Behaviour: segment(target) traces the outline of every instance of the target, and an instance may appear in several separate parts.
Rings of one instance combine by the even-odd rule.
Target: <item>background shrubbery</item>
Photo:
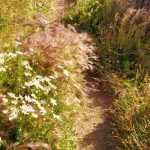
[[[85,30],[95,35],[96,36],[97,44],[100,45],[100,49],[101,63],[106,67],[110,69],[114,69],[118,71],[126,73],[130,75],[134,74],[135,70],[139,65],[144,65],[141,67],[146,67],[147,70],[149,70],[149,21],[150,23],[149,16],[149,11],[142,9],[136,9],[133,7],[128,7],[130,6],[127,2],[125,3],[115,0],[109,0],[105,1],[101,0],[93,0],[81,1],[79,0],[76,7],[70,10],[68,16],[63,20],[66,22],[72,23],[82,30]]]

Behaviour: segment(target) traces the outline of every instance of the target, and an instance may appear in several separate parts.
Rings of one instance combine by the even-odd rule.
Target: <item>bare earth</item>
[[[108,110],[111,105],[112,101],[112,97],[106,95],[103,90],[102,88],[102,84],[99,78],[92,73],[88,72],[87,74],[88,74],[86,78],[86,93],[88,97],[87,98],[87,104],[85,108],[83,108],[83,112],[80,113],[79,120],[77,120],[76,125],[76,131],[79,138],[78,137],[79,145],[78,150],[110,150],[107,146],[107,134],[109,130],[108,126],[110,119],[109,115]]]

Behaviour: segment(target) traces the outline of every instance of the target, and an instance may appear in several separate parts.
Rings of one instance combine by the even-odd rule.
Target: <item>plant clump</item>
[[[14,52],[4,52],[0,53],[0,94],[0,106],[1,110],[0,113],[1,123],[0,127],[1,147],[6,147],[8,148],[12,146],[16,147],[16,148],[22,144],[32,143],[36,142],[47,143],[53,148],[60,149],[61,142],[64,141],[65,148],[69,142],[75,142],[73,141],[67,141],[66,137],[69,132],[66,133],[67,128],[72,125],[68,122],[65,121],[69,120],[64,116],[65,112],[71,113],[69,106],[73,108],[73,104],[68,105],[65,101],[66,98],[61,91],[63,87],[62,80],[68,82],[70,79],[70,75],[71,73],[62,67],[58,67],[55,71],[46,73],[41,70],[37,68],[38,62],[31,63],[26,55],[19,51]],[[16,142],[16,145],[11,145]],[[65,85],[69,85],[68,83]]]

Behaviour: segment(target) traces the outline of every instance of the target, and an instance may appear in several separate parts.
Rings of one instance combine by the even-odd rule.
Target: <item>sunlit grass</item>
[[[19,35],[24,36],[30,33],[30,29],[24,26],[24,24],[32,22],[33,17],[35,14],[40,12],[45,14],[49,20],[54,16],[48,14],[52,14],[52,8],[54,1],[50,0],[44,0],[46,1],[38,0],[19,0],[21,1],[15,0],[12,1],[8,0],[0,0],[0,6],[1,4],[0,13],[0,38],[1,47],[10,47],[14,39]]]

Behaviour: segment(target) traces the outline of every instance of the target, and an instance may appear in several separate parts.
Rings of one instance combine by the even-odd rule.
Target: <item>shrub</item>
[[[74,24],[81,28],[83,30],[89,31],[89,32],[93,33],[97,33],[99,26],[111,20],[109,20],[113,14],[111,14],[112,12],[112,4],[113,6],[112,0],[87,0],[81,1],[83,0],[78,0],[75,8],[71,8],[67,15],[64,19],[65,22],[73,23]],[[109,14],[110,18],[107,17]]]
[[[107,1],[99,0],[93,0],[81,1],[79,0],[77,5],[75,8],[71,9],[69,13],[66,18],[64,18],[65,21],[76,25],[82,30],[88,31],[94,35],[100,48],[100,60],[101,60],[100,64],[109,70],[114,70],[125,74],[129,77],[135,76],[136,69],[140,64],[145,69],[149,71],[149,54],[148,50],[149,40],[149,11],[145,9],[136,9],[132,7],[130,8],[127,6],[131,6],[128,1],[123,2],[116,0],[105,0]]]
[[[114,141],[118,141],[115,149],[121,150],[119,149],[134,149],[139,150],[144,149],[148,149],[150,142],[149,144],[150,138],[149,140],[150,135],[149,130],[150,120],[149,111],[150,105],[149,100],[150,96],[148,92],[146,92],[149,88],[149,82],[147,81],[148,82],[141,86],[141,89],[138,89],[130,83],[128,82],[125,83],[124,92],[122,92],[122,96],[117,100],[116,101],[113,106],[113,110],[115,110],[113,117],[112,123],[110,127],[111,127],[111,132],[110,132]],[[143,90],[142,87],[144,88]]]

